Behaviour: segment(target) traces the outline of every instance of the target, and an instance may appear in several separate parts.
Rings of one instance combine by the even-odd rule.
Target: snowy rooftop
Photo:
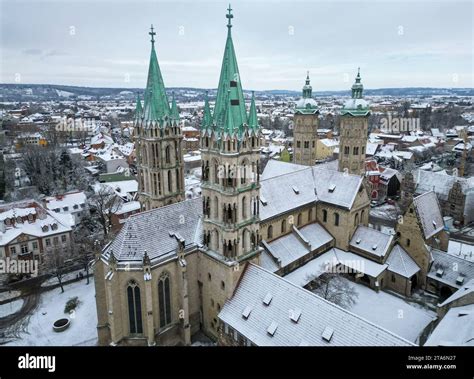
[[[471,279],[442,303],[438,305],[441,307],[460,299],[466,295],[474,293],[474,279]]]
[[[451,308],[442,319],[428,339],[424,346],[474,346],[474,304]]]
[[[51,210],[59,209],[63,210],[66,206],[70,212],[74,211],[74,206],[77,205],[76,209],[81,209],[81,204],[85,205],[87,200],[86,196],[84,192],[75,192],[71,193],[67,193],[63,195],[59,196],[54,196],[48,197],[44,199],[47,208]]]
[[[412,345],[409,341],[346,310],[254,264],[249,264],[242,275],[241,280],[232,298],[226,302],[218,317],[252,342],[259,346],[298,346],[302,345],[317,346],[408,346]],[[241,313],[246,309],[250,309],[250,314],[245,318]],[[267,306],[263,300],[266,296],[272,298]],[[292,318],[297,313],[298,317]],[[268,331],[271,324],[272,330]],[[329,334],[324,332],[331,330]]]
[[[421,223],[425,239],[428,239],[435,235],[444,229],[444,223],[439,204],[435,192],[430,191],[416,197],[413,201],[420,223]]]
[[[386,234],[374,229],[361,225],[356,229],[356,230],[350,242],[350,246],[361,250],[369,254],[378,257],[385,257],[392,242],[394,237],[391,235]]]
[[[390,271],[400,275],[406,278],[411,278],[415,274],[420,271],[420,267],[417,264],[401,246],[397,244],[391,251],[389,256],[386,261],[386,264],[388,264],[388,271]]]
[[[450,255],[445,252],[434,249],[431,252],[433,259],[430,271],[428,273],[428,277],[434,280],[456,288],[460,288],[471,279],[474,279],[474,263],[455,256]],[[461,284],[459,281],[462,279]]]
[[[202,215],[202,199],[196,198],[144,212],[138,213],[129,217],[119,233],[113,241],[104,250],[104,255],[107,260],[112,251],[117,261],[129,261],[142,262],[145,249],[151,260],[162,260],[174,257],[178,246],[176,239],[169,233],[178,233],[185,241],[186,247],[200,243],[201,239],[202,229],[201,221]]]

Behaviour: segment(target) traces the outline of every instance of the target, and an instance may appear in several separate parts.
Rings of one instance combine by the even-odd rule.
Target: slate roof
[[[400,275],[406,278],[410,278],[418,272],[420,271],[420,267],[417,264],[401,246],[397,244],[391,251],[385,263],[388,264],[388,271],[390,271]]]
[[[424,346],[474,346],[474,304],[451,308],[436,327],[428,339]]]
[[[449,191],[457,180],[461,185],[464,194],[470,190],[474,189],[474,177],[468,178],[462,178],[431,171],[421,170],[414,171],[414,178],[417,184],[416,193],[422,193],[430,191],[434,191],[438,195],[441,200],[448,200]]]
[[[458,290],[454,293],[442,303],[438,305],[440,306],[444,306],[469,294],[474,293],[474,279],[471,279],[464,285]]]
[[[425,239],[428,239],[444,229],[444,223],[439,204],[436,195],[433,191],[430,191],[418,196],[413,200],[416,211],[418,215],[419,220],[421,224]]]
[[[367,227],[363,225],[359,225],[351,239],[350,244],[351,247],[357,248],[371,255],[378,257],[385,257],[392,242],[394,237],[391,235],[386,234],[372,228]]]
[[[436,249],[432,249],[431,253],[433,260],[430,270],[427,276],[433,280],[443,283],[456,288],[461,288],[467,282],[474,278],[474,263],[448,254],[442,251]],[[460,276],[464,278],[464,282],[460,285],[455,282]],[[443,269],[443,273],[441,277],[436,275],[437,271],[441,268]]]
[[[265,247],[270,254],[277,260],[281,261],[281,267],[284,267],[326,244],[332,241],[333,237],[318,223],[314,223],[305,226],[299,229],[295,226],[292,232],[273,241],[265,244]],[[309,243],[305,243],[302,238],[303,238]]]
[[[261,181],[267,179],[289,173],[306,169],[309,167],[307,166],[291,163],[270,159],[267,163],[260,177]]]
[[[411,342],[344,309],[254,264],[250,264],[246,267],[239,284],[231,299],[227,300],[218,317],[256,345],[261,346],[297,346],[301,345],[318,346],[413,346]],[[267,305],[263,304],[263,300],[270,292],[272,301]],[[323,337],[323,332],[334,331],[327,342]],[[272,337],[267,330],[272,323],[276,328]],[[242,312],[250,306],[250,313],[247,319],[243,317]],[[302,312],[296,322],[290,319],[290,316]]]
[[[174,237],[170,236],[170,232],[179,234],[185,241],[185,248],[201,243],[202,233],[202,201],[200,197],[190,200],[180,202],[130,216],[114,240],[104,249],[104,255],[107,260],[112,252],[118,261],[142,262],[145,249],[152,261],[161,261],[173,257],[176,253],[178,245],[177,241]]]
[[[355,198],[362,183],[362,178],[356,175],[347,175],[338,171],[329,170],[319,166],[300,168],[291,166],[300,166],[287,163],[272,163],[267,178],[260,181],[261,188],[260,191],[262,203],[260,207],[260,219],[264,221],[295,208],[314,202],[319,201],[345,208],[349,208],[353,205]],[[276,176],[272,176],[280,167],[283,174]],[[266,201],[266,205],[262,204]]]

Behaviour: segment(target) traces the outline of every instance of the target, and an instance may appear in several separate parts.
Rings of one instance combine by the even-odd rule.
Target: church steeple
[[[175,97],[174,93],[172,98],[171,113],[171,118],[175,120],[178,120],[179,118],[179,113]]]
[[[141,100],[138,92],[137,95],[136,103],[135,114],[135,120],[139,120],[142,116],[143,109],[142,107]]]
[[[208,91],[206,91],[205,102],[203,116],[202,124],[201,129],[206,129],[210,127],[212,123],[212,117],[210,108],[209,104],[208,95]]]
[[[309,72],[308,70],[305,84],[303,88],[303,98],[311,98],[312,96],[312,87],[310,84]]]
[[[229,20],[227,26],[228,30],[226,44],[221,69],[216,101],[213,117],[215,128],[218,134],[222,133],[225,128],[225,122],[226,114],[229,113],[229,117],[232,117],[232,121],[234,125],[234,130],[240,130],[247,120],[244,97],[239,74],[238,66],[231,33],[232,26],[231,21],[233,17],[232,10],[229,4],[228,13],[225,17]]]
[[[358,72],[356,77],[355,82],[352,87],[352,98],[356,99],[360,99],[363,98],[363,86],[361,82],[360,72],[360,68],[358,68]]]
[[[253,90],[252,92],[252,97],[251,104],[249,112],[248,124],[249,128],[253,130],[254,131],[258,129],[258,121],[256,108],[255,101],[255,96]]]
[[[151,37],[151,51],[147,83],[144,99],[144,121],[151,122],[151,121],[162,122],[165,116],[170,116],[170,110],[163,80],[157,58],[155,48],[155,38],[156,33],[152,24],[149,34]]]

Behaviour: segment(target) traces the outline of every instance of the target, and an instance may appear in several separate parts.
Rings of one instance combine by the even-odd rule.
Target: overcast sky
[[[232,33],[244,89],[301,89],[308,69],[314,90],[340,90],[349,88],[359,65],[365,88],[400,87],[473,87],[473,4],[469,1],[402,1],[398,2],[352,1],[232,1],[234,15]],[[156,51],[166,86],[212,88],[217,86],[227,30],[225,18],[227,3],[222,1],[117,1],[97,0],[68,1],[64,0],[42,1],[0,0],[1,42],[0,83],[44,83],[104,87],[144,87],[150,54],[149,27],[153,23],[157,33]]]

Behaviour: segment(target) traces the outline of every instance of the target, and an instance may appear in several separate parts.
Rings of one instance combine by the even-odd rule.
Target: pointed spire
[[[352,98],[356,99],[357,98],[361,99],[363,96],[363,86],[361,82],[360,72],[360,68],[359,66],[357,75],[355,81],[355,82],[352,87]]]
[[[303,98],[311,98],[312,96],[312,87],[310,84],[309,71],[307,71],[307,75],[304,87],[303,88]]]
[[[135,119],[137,120],[141,118],[143,110],[139,93],[137,93],[136,103],[135,114]]]
[[[228,20],[228,31],[224,54],[221,69],[216,101],[213,114],[213,121],[216,126],[217,130],[221,130],[225,128],[225,122],[226,114],[229,113],[229,117],[233,118],[232,122],[236,127],[241,128],[243,124],[247,122],[247,115],[237,62],[230,30],[232,26],[231,21],[233,17],[230,5],[226,17]]]
[[[252,95],[251,104],[249,112],[248,125],[250,129],[254,129],[254,130],[258,129],[258,121],[256,107],[255,102],[255,98],[254,91],[252,91]]]
[[[204,110],[203,116],[202,125],[203,128],[207,128],[211,126],[212,120],[211,110],[210,109],[208,97],[208,91],[206,91],[205,101]]]
[[[164,116],[170,116],[170,111],[169,104],[167,98],[164,84],[157,58],[155,48],[155,39],[156,31],[155,33],[152,24],[150,33],[151,39],[151,51],[148,76],[144,99],[144,106],[143,113],[145,121],[161,121]]]
[[[174,93],[173,94],[172,100],[171,113],[171,118],[178,120],[179,118],[179,113]]]

